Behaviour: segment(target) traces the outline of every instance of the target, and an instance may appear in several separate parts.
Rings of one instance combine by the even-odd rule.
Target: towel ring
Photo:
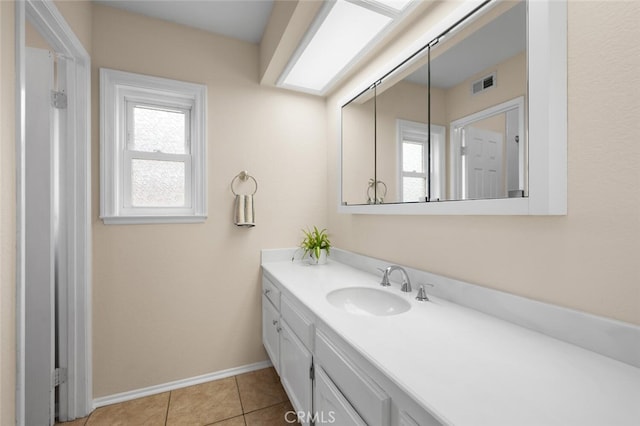
[[[253,176],[249,175],[247,171],[243,171],[239,173],[239,174],[235,176],[231,182],[231,190],[234,195],[239,195],[235,192],[234,187],[234,183],[235,183],[237,179],[239,179],[244,182],[245,182],[249,179],[253,180],[253,181],[255,185],[255,189],[251,195],[253,195],[257,192],[258,188],[258,184],[256,179]]]

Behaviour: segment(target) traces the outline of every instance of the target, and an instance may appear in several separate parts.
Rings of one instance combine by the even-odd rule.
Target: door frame
[[[56,7],[52,0],[18,0],[16,4],[16,181],[17,200],[16,211],[17,242],[16,265],[16,331],[17,337],[16,372],[16,425],[24,425],[26,404],[25,397],[25,261],[26,257],[25,244],[25,70],[25,22],[30,22],[56,52],[71,59],[66,70],[68,104],[65,125],[66,129],[67,149],[61,153],[60,164],[65,173],[60,176],[61,196],[60,203],[66,207],[66,213],[61,218],[62,243],[65,247],[59,258],[66,277],[61,297],[66,298],[65,324],[59,324],[66,341],[60,351],[64,355],[60,362],[67,367],[67,381],[60,389],[66,396],[60,400],[67,402],[59,408],[61,421],[85,416],[92,411],[91,296],[91,84],[90,79],[91,67],[90,56]]]
[[[512,110],[518,110],[519,124],[519,135],[524,135],[525,114],[524,95],[453,121],[450,124],[450,190],[449,198],[453,200],[459,200],[462,194],[462,158],[461,154],[462,138],[462,130],[465,126],[477,121],[502,113]],[[519,184],[521,191],[526,189],[525,180],[526,178],[525,171],[527,144],[522,142],[519,146]]]

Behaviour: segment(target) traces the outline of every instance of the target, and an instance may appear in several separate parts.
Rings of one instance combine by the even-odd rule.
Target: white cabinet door
[[[344,426],[366,426],[366,424],[336,387],[331,380],[321,368],[316,365],[315,380],[314,407],[316,419],[316,423],[329,423]]]
[[[279,364],[280,350],[279,334],[280,328],[280,318],[279,313],[266,296],[263,294],[262,303],[262,330],[263,344],[273,364],[276,371],[280,375],[280,362]]]
[[[312,405],[312,383],[310,375],[310,371],[312,363],[312,355],[295,335],[285,321],[282,320],[280,334],[280,375],[283,386],[287,393],[294,408],[299,414],[304,413],[304,420],[303,425],[309,425],[309,419],[311,415]]]
[[[419,426],[417,422],[408,414],[405,412],[401,412],[399,416],[399,426]]]

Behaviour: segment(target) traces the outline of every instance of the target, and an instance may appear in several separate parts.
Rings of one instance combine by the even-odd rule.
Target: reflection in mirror
[[[431,123],[447,127],[447,148],[449,171],[445,198],[453,200],[521,197],[526,195],[526,162],[527,140],[525,128],[527,83],[526,26],[526,2],[505,1],[499,3],[480,16],[475,17],[446,35],[431,49],[430,75],[431,83]]]
[[[375,87],[365,91],[347,104],[342,107],[342,204],[356,205],[361,204],[372,204],[384,196],[376,193],[382,191],[382,184],[376,185],[375,162]]]
[[[378,84],[376,100],[376,171],[378,178],[388,186],[388,193],[384,199],[384,203],[412,202],[424,202],[427,195],[427,178],[429,167],[428,130],[428,82],[426,76],[420,76],[416,79],[401,78],[413,69],[427,66],[426,56],[410,67],[389,76]]]
[[[523,124],[524,98],[520,97],[514,100],[509,101],[455,121],[451,123],[452,165],[451,183],[452,199],[475,199],[517,197],[524,197],[524,175],[525,149],[519,135],[524,134]]]
[[[368,187],[378,193],[383,185],[387,195],[372,198],[375,203],[398,203],[491,198],[521,197],[527,195],[527,144],[526,119],[527,91],[527,8],[525,0],[494,2],[449,30],[382,79],[375,87],[375,101],[370,98],[374,90],[367,91],[343,108],[343,204],[361,204],[373,201],[361,190],[372,178],[379,183]],[[375,119],[364,116],[375,110]]]

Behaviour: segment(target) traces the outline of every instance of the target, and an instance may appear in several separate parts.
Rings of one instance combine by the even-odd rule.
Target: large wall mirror
[[[431,38],[421,47],[341,107],[342,169],[341,206],[368,206],[374,209],[387,205],[425,204],[478,205],[477,201],[496,200],[504,206],[515,206],[494,213],[502,214],[562,214],[562,207],[556,212],[532,212],[528,200],[532,182],[536,204],[549,195],[538,189],[540,164],[530,168],[532,159],[539,157],[539,150],[561,151],[566,140],[549,141],[550,123],[537,118],[545,103],[556,102],[542,94],[532,94],[536,101],[531,102],[533,58],[551,60],[552,51],[544,53],[539,45],[546,42],[540,39],[551,33],[549,21],[563,14],[552,9],[552,2],[492,1],[470,10]],[[530,154],[530,122],[531,104],[536,126],[535,135],[548,138]],[[548,34],[532,33],[531,22],[538,28],[546,22]],[[534,88],[553,77],[550,73],[540,79],[537,75],[533,80]],[[382,213],[386,211],[357,209],[355,212]],[[464,206],[463,214],[473,213],[475,208]],[[562,110],[562,97],[555,107]],[[555,117],[566,122],[566,114]],[[541,8],[535,3],[545,3],[546,9]],[[418,212],[415,206],[405,212]],[[563,95],[561,85],[556,95]],[[479,213],[493,214],[490,209]],[[388,212],[404,212],[394,208]],[[546,127],[546,134],[539,132]]]

